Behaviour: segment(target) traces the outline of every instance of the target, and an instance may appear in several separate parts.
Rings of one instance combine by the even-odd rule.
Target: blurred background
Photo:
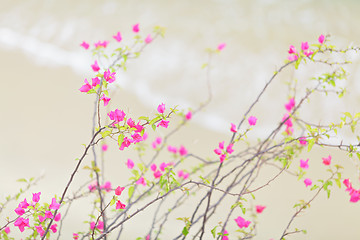
[[[30,192],[43,192],[43,201],[50,201],[53,196],[61,193],[78,158],[91,135],[93,96],[79,93],[84,78],[91,78],[93,73],[90,66],[94,60],[90,53],[79,46],[82,41],[92,43],[107,40],[113,42],[112,36],[121,31],[124,44],[131,44],[134,35],[131,30],[135,23],[140,23],[140,34],[145,38],[157,24],[166,28],[165,38],[157,38],[143,53],[139,59],[128,61],[127,72],[118,72],[116,97],[111,102],[110,109],[120,108],[134,116],[155,114],[158,103],[164,102],[169,107],[178,105],[180,109],[195,108],[207,98],[205,71],[200,68],[207,60],[206,48],[216,48],[219,43],[226,42],[226,48],[212,62],[211,78],[213,97],[211,104],[189,124],[188,129],[174,139],[174,145],[184,144],[189,151],[213,157],[212,150],[218,142],[229,137],[230,122],[238,122],[244,113],[276,69],[284,63],[289,45],[294,45],[299,49],[302,41],[316,44],[319,34],[330,34],[332,43],[342,48],[352,45],[359,45],[360,2],[355,0],[256,0],[250,1],[218,0],[178,1],[171,0],[135,1],[72,1],[38,0],[18,1],[2,0],[0,11],[0,62],[2,90],[0,97],[1,114],[0,123],[2,127],[0,142],[0,202],[9,194],[15,194],[21,186],[16,180],[44,175],[44,179],[24,196],[31,200]],[[350,203],[348,195],[342,189],[334,192],[330,201],[323,195],[313,204],[313,208],[296,220],[295,225],[308,229],[308,235],[297,235],[292,239],[360,239],[357,220],[360,213],[360,205]],[[259,195],[257,201],[269,206],[259,218],[258,239],[278,238],[292,214],[294,201],[311,196],[305,188],[303,192],[297,190],[304,185],[296,180],[281,179]],[[346,67],[350,74],[348,82],[344,83],[350,93],[340,101],[318,99],[303,112],[316,122],[334,122],[341,112],[360,112],[360,66],[359,57],[350,55],[353,64]],[[278,80],[254,110],[253,115],[259,116],[258,128],[249,138],[253,140],[264,135],[269,128],[281,118],[288,95],[284,83],[294,77],[301,81],[317,72],[317,68],[308,73],[304,67],[297,71],[286,71]],[[343,154],[317,148],[314,155],[308,156],[315,162],[314,169],[321,168],[321,158],[333,153],[334,161],[348,168],[347,176],[354,180],[358,178],[355,164]],[[128,153],[119,152],[114,144],[110,143],[110,150],[105,154],[119,164],[106,168],[113,185],[120,185],[119,181],[128,177],[122,170]],[[87,216],[85,204],[76,206],[77,212],[70,216],[68,225],[64,226],[63,239],[69,239],[72,233],[79,230]],[[139,236],[138,228],[129,225],[126,235],[129,240]],[[82,171],[74,183],[74,189],[88,178],[88,172]],[[137,220],[147,222],[147,214]],[[359,182],[355,181],[354,185],[359,188]],[[150,141],[156,136],[151,134]],[[1,226],[5,219],[0,219]]]

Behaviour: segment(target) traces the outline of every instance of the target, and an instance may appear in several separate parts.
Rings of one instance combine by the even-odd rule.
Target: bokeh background
[[[189,124],[188,129],[173,140],[175,144],[184,144],[191,151],[212,157],[212,150],[220,140],[230,137],[228,130],[230,122],[237,122],[276,68],[282,65],[287,56],[288,45],[293,44],[299,48],[302,41],[315,42],[320,34],[331,34],[331,41],[338,46],[359,45],[360,2],[355,0],[267,0],[239,1],[231,0],[167,1],[163,0],[143,1],[72,1],[38,0],[18,1],[2,0],[0,10],[0,52],[1,86],[0,105],[1,109],[0,168],[0,202],[9,194],[15,194],[21,186],[16,180],[44,175],[43,179],[30,192],[42,191],[44,201],[61,192],[83,148],[81,144],[87,143],[91,135],[93,96],[82,94],[78,90],[84,79],[92,76],[90,65],[94,60],[90,54],[78,45],[83,41],[94,42],[106,40],[113,41],[112,36],[121,30],[124,43],[131,43],[133,36],[131,25],[140,23],[140,34],[145,37],[156,24],[166,28],[165,38],[156,39],[137,60],[129,61],[127,72],[117,72],[117,91],[110,108],[121,108],[134,115],[153,114],[158,104],[164,102],[168,107],[178,105],[180,109],[194,108],[206,99],[206,73],[200,68],[207,60],[206,47],[216,48],[220,42],[226,42],[227,46],[221,54],[213,59],[211,75],[213,98],[211,104]],[[360,212],[359,204],[351,204],[347,194],[342,189],[334,192],[330,201],[323,195],[314,203],[312,209],[297,220],[294,225],[308,229],[308,234],[295,236],[291,239],[360,239],[360,234],[357,223]],[[267,239],[279,237],[291,215],[294,201],[311,196],[301,183],[293,179],[282,178],[258,195],[257,203],[265,203],[268,207],[260,217],[258,239]],[[305,112],[310,117],[319,121],[333,120],[341,112],[359,112],[360,82],[359,56],[348,56],[355,63],[346,69],[351,73],[348,82],[344,84],[349,90],[349,95],[340,103],[330,100],[317,99]],[[287,71],[278,81],[253,112],[259,119],[258,130],[249,138],[254,140],[263,135],[282,113],[287,98],[285,82],[292,77],[306,79],[308,72],[301,68],[298,72]],[[356,161],[347,158],[344,154],[318,149],[310,157],[314,163],[314,173],[321,169],[321,158],[331,153],[336,162],[348,168],[347,175],[355,181],[355,186],[359,186]],[[109,179],[115,184],[126,177],[124,161],[128,156],[118,151],[115,144],[111,144],[107,157],[118,164],[106,167]],[[75,207],[78,211],[69,216],[69,223],[64,228],[63,239],[69,239],[72,233],[82,227],[89,206],[81,203]],[[135,239],[139,234],[139,229],[134,225],[128,225],[126,239]],[[88,173],[82,170],[74,184],[74,189],[87,179]],[[145,213],[135,221],[142,224],[150,223],[150,216]],[[0,224],[4,223],[4,215],[1,215]],[[165,232],[162,239],[168,239]]]

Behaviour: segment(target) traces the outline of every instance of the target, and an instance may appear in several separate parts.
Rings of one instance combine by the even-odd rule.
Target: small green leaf
[[[123,134],[119,134],[118,140],[118,144],[120,148],[122,144],[124,139],[124,135]]]
[[[133,194],[134,190],[134,186],[130,186],[128,190],[128,194],[129,198],[131,198]]]

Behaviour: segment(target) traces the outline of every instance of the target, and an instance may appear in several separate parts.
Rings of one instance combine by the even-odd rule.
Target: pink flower
[[[251,116],[248,118],[248,122],[250,126],[252,126],[256,125],[257,118],[255,116]]]
[[[124,205],[119,199],[116,203],[116,209],[125,209],[126,207],[125,203]]]
[[[165,109],[165,104],[163,103],[161,104],[159,104],[157,108],[157,111],[162,114],[164,113]]]
[[[49,208],[55,210],[59,209],[60,206],[61,205],[56,202],[56,198],[52,198],[52,202],[49,206]]]
[[[137,133],[134,134],[130,136],[133,138],[133,143],[135,144],[142,141],[143,139],[141,135]]]
[[[290,112],[295,105],[295,101],[294,98],[290,98],[288,103],[286,104],[285,105],[286,110],[289,112]]]
[[[234,150],[232,149],[233,145],[234,144],[229,144],[227,147],[226,151],[230,154],[232,154]]]
[[[118,186],[115,190],[115,195],[116,195],[120,196],[122,192],[125,188],[123,187]]]
[[[326,158],[322,158],[324,166],[325,165],[330,165],[331,164],[331,160],[332,158],[330,154],[327,158],[325,157]]]
[[[309,159],[308,158],[305,162],[303,159],[300,159],[300,167],[304,169],[308,169],[309,168],[309,164],[308,166]]]
[[[100,185],[100,188],[105,190],[106,192],[110,192],[112,190],[112,186],[110,181],[105,182],[101,187]]]
[[[222,163],[226,158],[226,154],[222,154],[221,156],[220,154],[220,162]]]
[[[307,177],[304,181],[304,183],[306,186],[307,187],[312,185],[312,180],[308,178]]]
[[[350,202],[354,202],[354,203],[359,201],[360,199],[360,195],[359,191],[353,191],[351,194]]]
[[[105,71],[103,75],[105,80],[109,83],[111,83],[115,81],[116,80],[115,76],[116,72],[112,72],[112,74],[109,69]]]
[[[237,128],[235,124],[231,123],[231,126],[230,131],[236,133],[237,132]]]
[[[95,63],[91,65],[92,68],[94,72],[98,72],[100,69],[100,68],[96,60],[95,59]]]
[[[284,124],[288,127],[292,127],[293,125],[292,121],[291,120],[291,119],[287,113],[283,116],[282,121],[283,123],[284,121]]]
[[[100,230],[102,230],[104,226],[104,225],[103,221],[99,220],[98,223],[97,228]]]
[[[38,202],[40,199],[41,192],[37,192],[39,193],[33,193],[33,197],[32,198],[33,202]]]
[[[323,44],[325,39],[325,36],[322,34],[321,34],[318,39],[318,42],[321,44]]]
[[[118,42],[120,42],[122,39],[121,33],[120,32],[116,32],[118,33],[112,37]]]
[[[179,149],[179,152],[180,156],[184,156],[187,155],[188,152],[186,148],[182,145],[181,145]]]
[[[168,149],[168,151],[173,153],[176,154],[177,152],[177,148],[173,146],[169,145],[167,149]]]
[[[298,55],[294,55],[296,54],[292,55],[289,55],[288,58],[289,61],[294,61],[298,59]]]
[[[43,236],[45,232],[42,226],[41,225],[39,226],[35,226],[36,229],[38,234],[41,236]]]
[[[221,51],[226,47],[226,43],[220,43],[217,48],[220,52]]]
[[[97,186],[97,182],[92,182],[94,183],[89,184],[88,188],[90,192],[92,192],[96,190]]]
[[[185,116],[186,120],[190,120],[192,117],[192,113],[193,112],[189,111],[188,112]]]
[[[296,48],[292,45],[290,45],[288,52],[290,54],[296,54],[297,53]]]
[[[104,106],[107,106],[109,102],[111,99],[111,98],[105,96],[105,94],[103,94],[103,96],[99,99],[102,100],[104,102]]]
[[[161,177],[162,175],[162,173],[158,170],[153,173],[153,174],[156,179]]]
[[[299,140],[300,145],[305,146],[307,145],[307,141],[305,137],[300,137]]]
[[[128,168],[128,169],[132,169],[134,166],[134,162],[130,159],[128,159],[126,164]]]
[[[22,209],[26,209],[29,205],[27,202],[26,197],[21,203],[20,201],[19,207],[24,208]]]
[[[61,217],[61,213],[59,213],[55,216],[54,221],[58,222],[59,220],[60,222]]]
[[[309,47],[309,46],[308,42],[302,42],[301,45],[301,49],[304,51],[308,49]]]
[[[257,205],[256,206],[256,212],[258,213],[262,213],[263,211],[266,207],[267,206]]]
[[[134,33],[138,33],[139,31],[139,24],[138,23],[132,26],[134,27],[132,29]]]
[[[10,227],[6,227],[4,230],[6,234],[9,234],[10,232]]]
[[[96,87],[99,83],[100,85],[100,79],[97,77],[93,78],[92,79],[92,87]]]
[[[219,143],[219,147],[220,149],[224,149],[224,141],[220,142]]]
[[[45,218],[53,219],[52,218],[54,217],[51,211],[45,211]]]
[[[188,178],[189,177],[189,173],[185,172],[182,177],[183,177],[184,180]]]
[[[165,128],[167,128],[169,123],[169,121],[161,120],[159,124],[158,123],[157,127],[161,126]]]
[[[178,177],[182,177],[184,174],[183,170],[179,170],[178,173]]]
[[[229,240],[228,235],[227,229],[226,231],[225,229],[223,234],[225,235],[223,235],[221,240]]]
[[[304,53],[307,57],[311,56],[314,52],[310,50],[305,50]]]
[[[119,123],[119,122],[124,120],[126,114],[121,110],[117,109],[114,111],[112,111],[108,113],[108,115],[110,119],[115,121],[115,123]]]
[[[83,41],[80,45],[82,47],[86,50],[89,48],[89,44],[87,42]]]
[[[30,227],[29,223],[29,219],[25,219],[21,217],[20,217],[14,222],[14,226],[18,226],[20,231],[23,232],[25,228],[26,227]]]
[[[156,141],[157,144],[161,144],[162,142],[162,138],[161,137],[157,137],[155,141]]]
[[[150,168],[154,173],[156,171],[157,167],[155,163],[153,163],[150,167]]]
[[[146,238],[146,240],[150,240],[150,235],[147,235]]]
[[[73,233],[73,239],[76,240],[80,237],[79,236],[77,233]]]
[[[214,149],[214,153],[218,155],[219,155],[223,152],[219,149]]]
[[[250,221],[246,221],[246,220],[239,216],[239,217],[235,219],[235,221],[239,227],[240,228],[247,228],[251,223]]]
[[[153,39],[152,38],[150,34],[146,36],[148,37],[145,38],[145,43],[147,44],[151,43]]]
[[[102,151],[104,151],[104,152],[108,150],[108,145],[107,144],[103,144],[102,147]]]
[[[82,92],[87,92],[92,89],[92,87],[88,82],[86,78],[84,81],[86,83],[82,86],[81,87],[79,90]]]
[[[98,42],[94,44],[95,48],[98,48],[102,47],[106,48],[109,42],[107,41],[102,41],[104,42],[99,41]]]
[[[40,222],[43,222],[46,218],[44,216],[40,215],[39,214],[38,218]]]
[[[14,210],[16,213],[16,214],[20,216],[24,214],[25,212],[25,210],[24,209],[20,207],[20,204],[19,207]]]
[[[95,227],[95,222],[91,222],[90,224],[90,228],[93,230]]]
[[[140,185],[140,184],[144,186],[146,186],[146,182],[144,178],[142,177],[136,181],[136,184]]]
[[[159,167],[161,171],[165,171],[165,169],[167,166],[168,165],[164,162],[162,163],[161,163]]]

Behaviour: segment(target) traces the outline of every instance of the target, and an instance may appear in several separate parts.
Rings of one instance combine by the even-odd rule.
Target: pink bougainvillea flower
[[[162,163],[161,163],[159,167],[161,171],[165,171],[165,169],[167,166],[168,165],[164,162]]]
[[[343,183],[347,188],[346,191],[348,191],[352,190],[352,185],[349,179],[345,179],[344,178]]]
[[[148,35],[147,36],[144,41],[145,41],[146,45],[147,44],[151,43],[153,39],[152,38],[150,34]]]
[[[94,64],[91,65],[92,68],[94,72],[98,72],[100,69],[100,68],[96,60],[95,60]]]
[[[110,181],[106,181],[101,187],[100,185],[100,188],[106,190],[104,191],[108,192],[112,191],[112,186]]]
[[[157,127],[161,126],[165,128],[167,128],[169,123],[169,121],[161,120],[159,124],[158,123]]]
[[[118,33],[112,37],[118,42],[121,42],[122,38],[121,33],[120,32],[116,32]]]
[[[307,145],[307,141],[305,137],[300,137],[299,140],[300,145],[305,146]]]
[[[288,103],[285,104],[285,107],[288,112],[290,112],[295,105],[295,101],[294,98],[290,98]]]
[[[119,199],[116,203],[116,209],[125,209],[126,207],[125,203],[124,205]]]
[[[80,45],[82,47],[87,50],[89,47],[90,46],[87,42],[83,41]]]
[[[98,223],[97,228],[100,230],[102,230],[104,226],[104,225],[103,221],[99,220]]]
[[[26,197],[21,203],[20,201],[19,207],[24,208],[22,209],[26,209],[29,205],[26,199]]]
[[[223,150],[224,148],[224,141],[220,142],[219,143],[219,149]]]
[[[187,155],[188,152],[186,148],[182,145],[181,145],[179,149],[179,152],[180,156],[184,156]]]
[[[190,120],[192,117],[192,113],[193,112],[189,111],[188,112],[185,116],[186,120]]]
[[[219,155],[223,152],[219,149],[214,149],[214,153],[218,155]]]
[[[150,240],[150,235],[147,235],[146,238],[146,240]]]
[[[126,164],[128,168],[128,169],[132,169],[134,166],[134,162],[130,159],[128,159]]]
[[[134,33],[138,33],[139,31],[139,24],[138,23],[134,25],[133,25],[132,29]]]
[[[104,71],[104,74],[103,75],[105,80],[109,83],[111,83],[115,81],[116,80],[115,76],[116,72],[110,72],[109,68],[108,70]]]
[[[234,219],[237,224],[239,227],[240,228],[246,228],[252,223],[249,221],[247,221],[243,218],[239,216],[238,218]]]
[[[282,119],[282,123],[283,121],[284,123],[287,127],[292,127],[293,125],[292,121],[288,114],[287,113],[285,114],[284,115]]]
[[[49,208],[55,210],[59,209],[60,205],[60,204],[56,202],[56,198],[52,198],[52,202],[49,206]]]
[[[18,217],[14,223],[14,227],[15,226],[19,227],[19,229],[22,233],[25,229],[25,227],[30,227],[29,223],[29,219],[25,219],[21,217],[19,217],[19,219]]]
[[[226,47],[226,43],[220,43],[217,48],[220,52],[221,51]]]
[[[163,114],[165,110],[165,105],[166,104],[162,103],[158,105],[157,110],[159,113]]]
[[[183,179],[187,179],[189,177],[189,173],[185,172],[184,171],[183,177],[182,175]]]
[[[131,128],[135,128],[135,122],[131,119],[133,118],[129,118],[127,121],[128,126]]]
[[[228,235],[227,229],[226,231],[225,229],[223,234],[225,235],[223,235],[221,240],[229,240]]]
[[[357,202],[360,200],[360,194],[359,189],[358,191],[354,191],[349,195],[351,195],[350,200],[350,202],[356,203]]]
[[[79,236],[77,233],[73,233],[73,239],[76,240],[80,237]]]
[[[41,236],[42,236],[46,233],[45,232],[42,226],[41,225],[39,226],[35,226],[37,233]]]
[[[45,218],[53,219],[52,218],[54,217],[51,211],[45,211]]]
[[[289,61],[296,61],[298,59],[298,55],[294,54],[295,55],[289,55],[288,58]]]
[[[25,212],[25,210],[24,209],[20,207],[20,204],[19,207],[14,210],[16,213],[16,214],[20,216],[24,214]]]
[[[4,230],[6,234],[9,234],[10,232],[10,227],[6,227]]]
[[[290,54],[296,54],[297,53],[296,48],[292,45],[290,45],[288,52]]]
[[[40,199],[41,192],[37,192],[39,193],[33,193],[32,201],[34,202],[38,202]]]
[[[325,165],[330,165],[331,164],[331,160],[332,158],[330,154],[328,157],[326,157],[322,158],[324,166]]]
[[[305,50],[304,53],[307,57],[310,57],[314,52],[310,50]]]
[[[248,121],[249,125],[253,126],[256,125],[257,118],[254,116],[250,116],[248,119]]]
[[[100,84],[100,79],[97,77],[93,78],[92,79],[92,85],[90,86],[95,87],[99,84]]]
[[[308,42],[302,42],[301,45],[301,49],[304,51],[309,49],[309,45]]]
[[[93,229],[91,230],[95,229],[95,222],[91,222],[90,225],[90,229]]]
[[[98,42],[94,44],[95,48],[98,48],[102,47],[106,48],[109,42],[107,41],[102,41],[104,42],[99,41]]]
[[[321,44],[323,44],[325,39],[325,36],[322,34],[321,34],[318,39],[318,42]]]
[[[161,171],[158,170],[153,173],[153,174],[156,179],[161,177],[162,175]]]
[[[161,144],[162,142],[162,138],[161,137],[157,137],[155,141],[156,141],[157,144]]]
[[[234,150],[232,149],[233,145],[234,144],[229,144],[226,149],[227,153],[232,154]]]
[[[157,170],[157,166],[154,162],[150,167],[151,171],[153,171],[153,172]]]
[[[231,126],[230,131],[236,133],[237,132],[237,128],[235,124],[233,123],[231,123]]]
[[[118,186],[115,190],[115,195],[116,195],[120,196],[122,192],[125,188],[123,187]]]
[[[287,134],[288,135],[292,135],[293,131],[293,128],[288,126],[287,126],[285,130],[285,131]]]
[[[220,157],[220,162],[222,163],[226,158],[226,154],[221,154]]]
[[[41,215],[39,215],[38,218],[40,222],[42,222],[47,218]]]
[[[312,185],[312,180],[308,178],[307,177],[304,181],[304,183],[306,186],[307,187]]]
[[[309,168],[309,164],[308,166],[309,159],[308,158],[305,162],[303,159],[300,159],[300,167],[304,169],[308,169]]]
[[[110,111],[108,114],[109,118],[114,121],[116,122],[114,123],[120,123],[118,122],[123,121],[126,115],[122,110],[117,109],[114,111]]]
[[[92,192],[96,190],[97,186],[97,182],[96,181],[94,182],[90,184],[89,184],[88,188],[90,192]]]
[[[61,220],[61,213],[59,213],[55,216],[54,220],[57,222]]]
[[[103,96],[99,99],[102,100],[104,102],[104,106],[107,106],[109,102],[111,99],[111,98],[105,96],[105,94],[103,94]]]
[[[133,143],[135,144],[142,141],[143,139],[141,135],[137,133],[134,134],[130,136],[133,138]]]
[[[136,184],[146,186],[146,182],[144,178],[145,177],[142,177],[136,181]]]
[[[178,177],[182,177],[184,173],[183,170],[179,170],[178,173]]]
[[[108,150],[108,145],[106,144],[102,144],[101,149],[103,150],[101,151],[105,151],[104,152]]]
[[[92,89],[92,87],[88,82],[86,78],[84,81],[86,83],[82,86],[81,87],[79,90],[82,92],[87,92]]]
[[[169,145],[167,148],[168,151],[173,153],[176,154],[177,152],[177,148],[173,146]]]
[[[258,213],[262,213],[263,211],[266,207],[267,206],[257,205],[256,206],[256,212]]]

